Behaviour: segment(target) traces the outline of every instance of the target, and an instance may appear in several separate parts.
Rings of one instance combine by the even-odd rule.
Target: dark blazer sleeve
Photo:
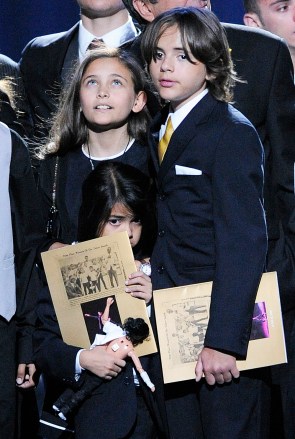
[[[231,352],[242,357],[246,356],[251,329],[253,309],[257,290],[264,267],[267,249],[267,236],[263,202],[263,149],[256,132],[250,124],[233,125],[226,127],[216,149],[212,177],[213,209],[216,261],[211,298],[210,316],[204,344],[210,347]]]
[[[37,249],[40,244],[45,238],[39,221],[40,215],[40,207],[38,195],[33,175],[28,151],[26,145],[16,132],[11,131],[12,135],[12,157],[10,169],[10,180],[9,184],[12,218],[16,274],[17,302],[16,319],[18,335],[18,361],[21,363],[28,363],[32,361],[32,334],[34,329],[35,317],[36,295],[40,287],[38,274],[37,274],[35,262]]]

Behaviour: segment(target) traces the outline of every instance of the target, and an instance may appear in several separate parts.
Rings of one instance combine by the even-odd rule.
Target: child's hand
[[[86,349],[82,351],[79,358],[81,367],[88,370],[98,376],[106,380],[110,380],[118,375],[126,364],[125,360],[118,358],[112,354],[106,352],[104,346],[97,346],[92,349]]]
[[[16,383],[17,386],[24,389],[31,388],[35,386],[34,377],[35,371],[36,373],[36,368],[34,364],[33,363],[25,364],[24,365],[23,363],[18,365]]]
[[[208,385],[221,384],[231,382],[233,378],[239,378],[239,370],[237,369],[235,357],[231,355],[206,347],[204,347],[198,357],[198,358],[195,370],[196,379],[197,383],[201,379],[204,372],[204,375]]]
[[[124,284],[127,286],[124,290],[132,296],[140,299],[144,300],[148,305],[152,298],[152,285],[150,277],[145,274],[141,271],[136,272],[131,274]]]

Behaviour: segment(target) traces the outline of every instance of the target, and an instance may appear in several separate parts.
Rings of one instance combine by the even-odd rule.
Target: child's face
[[[205,65],[194,58],[188,49],[190,58],[195,64],[189,62],[184,52],[180,33],[177,27],[174,26],[167,29],[159,39],[158,46],[155,50],[156,56],[156,60],[150,63],[149,70],[154,83],[161,97],[166,100],[170,101],[173,109],[175,111],[199,94],[206,88],[207,71]]]
[[[140,239],[142,229],[142,225],[139,218],[136,218],[126,207],[119,203],[116,203],[112,209],[111,214],[102,232],[101,236],[109,236],[113,234],[113,233],[127,231],[130,241],[132,247],[136,246]]]
[[[146,98],[144,92],[135,93],[133,81],[129,71],[117,58],[101,58],[93,61],[87,68],[82,78],[80,90],[80,103],[81,109],[90,127],[107,129],[116,128],[125,124],[131,111],[138,112],[144,107]]]

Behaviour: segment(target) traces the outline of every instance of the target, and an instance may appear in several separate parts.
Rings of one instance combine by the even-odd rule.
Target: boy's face
[[[255,27],[259,27],[269,31],[285,39],[291,50],[295,51],[295,0],[257,0],[257,4],[260,12],[259,16],[254,13],[245,14],[245,24]],[[247,19],[253,21],[247,21],[246,16],[250,17]]]
[[[180,108],[203,91],[206,87],[207,72],[205,65],[194,58],[192,54],[188,51],[190,58],[195,64],[189,62],[183,49],[180,33],[176,25],[167,29],[162,35],[159,40],[155,58],[149,66],[149,70],[154,83],[159,93],[162,98],[171,102],[171,108],[175,111]]]

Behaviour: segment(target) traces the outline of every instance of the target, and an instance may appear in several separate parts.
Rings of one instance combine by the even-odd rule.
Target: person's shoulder
[[[237,41],[247,45],[245,47],[252,47],[249,45],[253,42],[255,42],[267,45],[276,45],[285,44],[284,40],[278,36],[270,32],[265,30],[244,25],[229,23],[222,23],[227,35],[229,41],[229,45],[231,45],[231,42]]]
[[[18,69],[18,65],[17,62],[16,62],[9,57],[3,54],[0,54],[0,65],[3,65],[11,68],[12,69]]]
[[[30,50],[35,50],[47,48],[54,46],[59,43],[72,37],[73,34],[78,31],[78,29],[79,23],[76,23],[71,29],[57,33],[49,34],[35,37],[35,38],[28,42],[23,51],[24,54]]]

